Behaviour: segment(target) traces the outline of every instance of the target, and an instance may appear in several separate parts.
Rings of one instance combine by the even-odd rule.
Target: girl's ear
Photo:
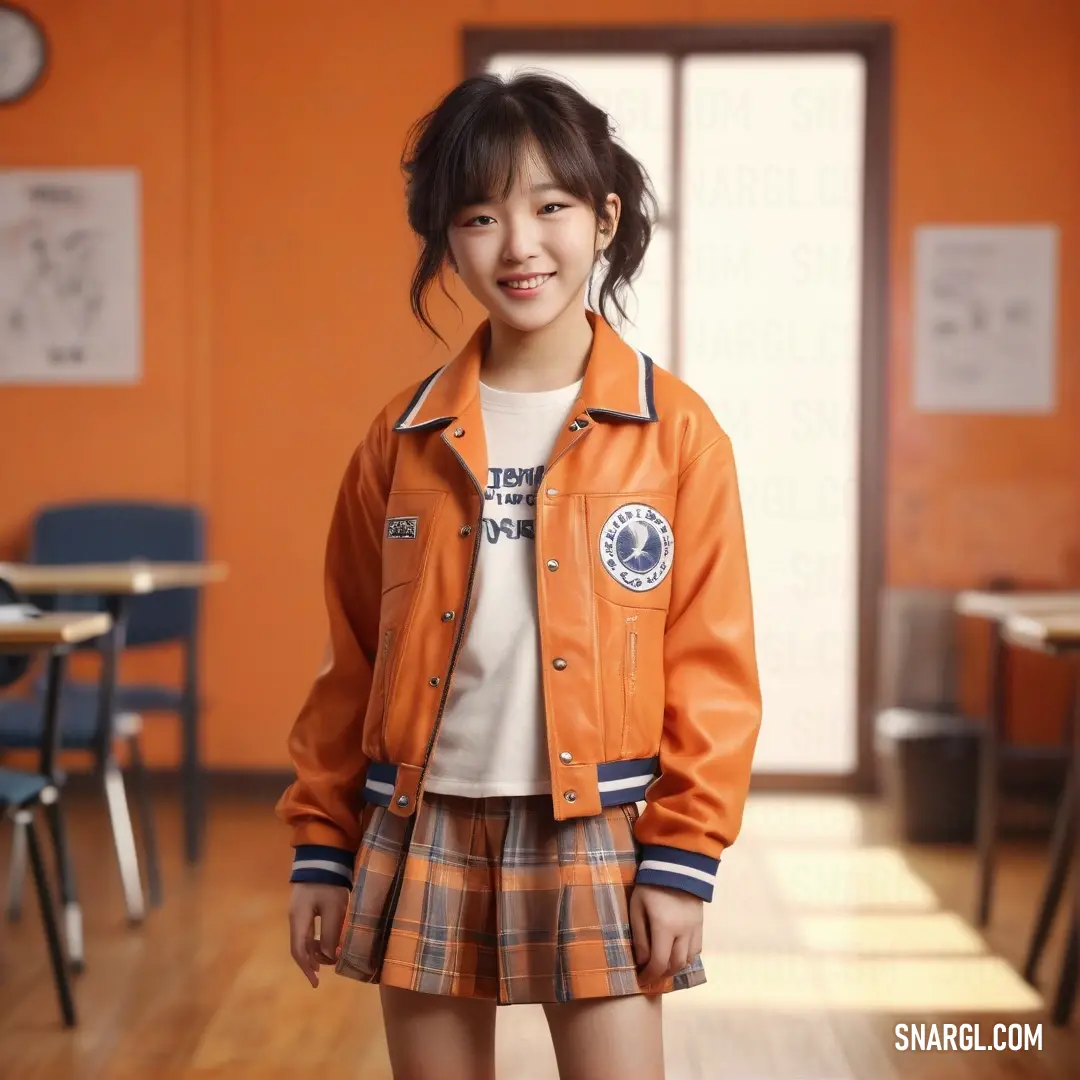
[[[601,221],[598,228],[597,247],[598,252],[607,249],[613,241],[620,217],[621,205],[618,195],[611,193],[607,198],[605,205],[605,216]]]

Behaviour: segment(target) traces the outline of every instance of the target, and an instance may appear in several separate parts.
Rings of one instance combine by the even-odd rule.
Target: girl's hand
[[[289,915],[292,957],[314,989],[319,985],[319,965],[336,963],[336,954],[351,892],[344,886],[310,883],[293,884]],[[315,916],[320,918],[320,939],[315,938]]]
[[[632,891],[629,911],[635,959],[638,965],[640,983],[650,985],[679,971],[698,957],[702,946],[703,900],[685,891],[650,885],[636,885]]]

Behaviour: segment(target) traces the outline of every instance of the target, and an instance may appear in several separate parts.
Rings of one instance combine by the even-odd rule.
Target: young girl
[[[386,404],[347,465],[330,527],[325,580],[331,648],[288,743],[298,776],[278,805],[294,841],[291,954],[314,987],[322,964],[379,986],[390,1057],[397,1080],[488,1080],[493,1074],[496,1005],[543,1003],[562,1079],[662,1078],[661,994],[702,983],[702,904],[711,900],[720,856],[739,833],[761,712],[744,530],[731,443],[699,395],[621,339],[604,315],[585,307],[594,270],[603,272],[598,309],[606,314],[639,269],[650,239],[652,198],[642,167],[611,135],[608,117],[562,81],[530,73],[507,82],[489,74],[465,80],[420,122],[406,160],[408,217],[422,244],[411,293],[413,312],[433,331],[424,297],[448,266],[489,313],[456,358]]]

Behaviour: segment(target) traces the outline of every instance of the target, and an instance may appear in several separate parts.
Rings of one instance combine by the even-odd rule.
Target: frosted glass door
[[[745,509],[765,708],[756,766],[758,772],[832,773],[853,770],[856,760],[858,462],[864,66],[854,55],[715,55],[689,57],[682,69],[682,288],[679,303],[682,338],[680,374],[704,396],[734,441]]]

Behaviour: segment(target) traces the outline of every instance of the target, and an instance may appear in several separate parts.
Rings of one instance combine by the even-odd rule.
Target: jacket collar
[[[593,328],[593,343],[582,386],[580,401],[589,416],[636,422],[656,422],[658,418],[654,400],[652,359],[624,342],[604,318],[588,310],[586,315]],[[490,320],[484,320],[454,359],[428,376],[420,385],[393,429],[399,432],[428,430],[443,426],[457,419],[478,395],[482,357]]]

